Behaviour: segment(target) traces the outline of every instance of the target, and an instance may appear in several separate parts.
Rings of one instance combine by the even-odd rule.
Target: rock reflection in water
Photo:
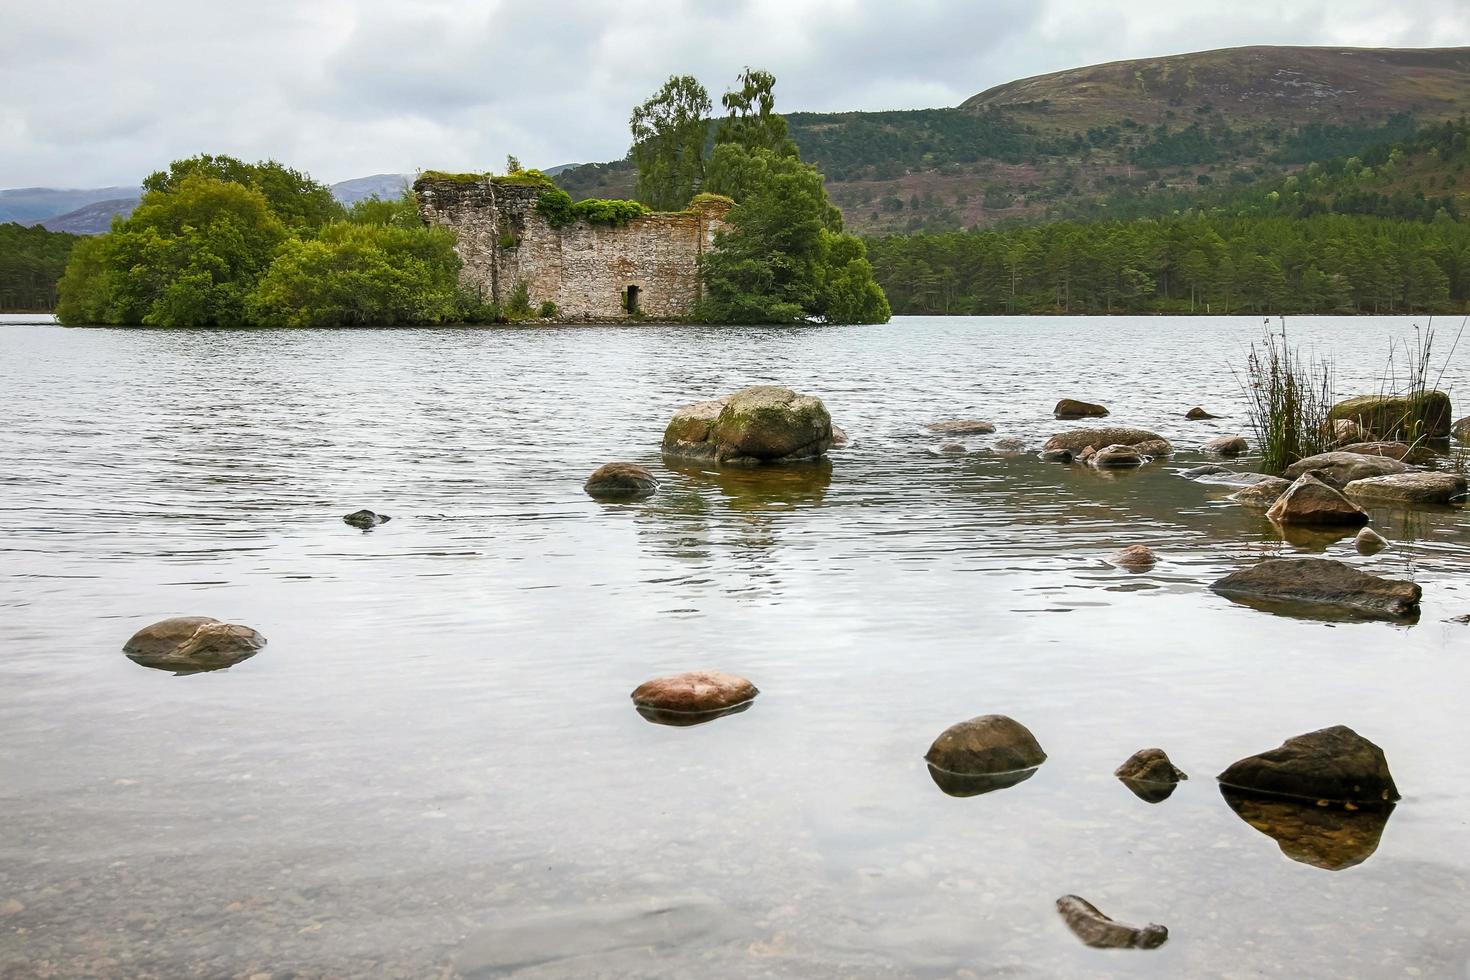
[[[831,460],[825,459],[775,466],[751,467],[726,467],[715,470],[683,466],[666,459],[670,469],[683,474],[698,483],[713,484],[726,499],[732,509],[757,511],[821,504],[831,483],[833,467]]]
[[[1156,804],[1165,801],[1174,793],[1178,784],[1173,782],[1159,782],[1120,778],[1119,781],[1141,800],[1151,804]]]
[[[677,727],[690,727],[706,723],[722,717],[747,711],[755,702],[751,700],[726,708],[707,711],[689,712],[664,709],[643,705],[635,705],[637,712],[648,721],[656,724]]]
[[[1363,863],[1376,851],[1394,804],[1350,810],[1339,804],[1325,806],[1282,798],[1252,795],[1221,785],[1221,793],[1232,810],[1250,826],[1275,840],[1283,854],[1294,861],[1333,871],[1343,870]]]
[[[965,774],[953,772],[928,764],[929,773],[935,784],[947,795],[960,798],[976,796],[1013,786],[1032,777],[1039,767],[996,773]]]

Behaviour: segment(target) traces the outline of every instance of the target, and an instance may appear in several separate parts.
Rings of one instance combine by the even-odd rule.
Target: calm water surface
[[[885,327],[814,329],[624,328],[186,332],[0,325],[0,977],[571,977],[1470,977],[1470,766],[1463,699],[1470,684],[1470,627],[1446,621],[1470,611],[1470,538],[1461,512],[1373,513],[1394,548],[1363,560],[1347,538],[1286,543],[1221,488],[1181,479],[1205,438],[1243,430],[1242,400],[1234,377],[1259,319],[900,319]],[[1340,722],[1382,745],[1404,796],[1378,843],[1336,872],[1294,859],[1222,801],[1213,774],[1292,735]],[[669,471],[656,454],[663,425],[679,405],[767,381],[819,394],[855,441],[825,469],[715,475]],[[1290,619],[1231,604],[1204,586],[1263,555],[1321,553],[1425,586],[1417,626]],[[991,452],[993,438],[1018,435],[1034,448],[1059,427],[1049,408],[1062,395],[1106,402],[1116,422],[1156,428],[1182,448],[1175,460],[1112,476]],[[920,757],[945,726],[981,713],[1007,713],[1031,727],[1051,759],[1020,786],[965,800],[938,791]],[[227,671],[178,678],[128,662],[120,644],[142,624],[186,613],[251,624],[270,638],[262,654]],[[750,711],[694,729],[653,726],[636,715],[626,695],[646,677],[706,666],[748,675],[764,692]],[[1301,318],[1290,330],[1337,360],[1339,391],[1374,390],[1389,339],[1412,336],[1414,320]],[[1157,951],[1092,951],[1067,932],[1052,902],[1071,891],[1124,921],[1166,923],[1172,938]],[[1110,773],[1134,749],[1160,744],[1192,778],[1159,806],[1134,798]],[[651,465],[665,482],[659,496],[638,505],[599,505],[579,488],[590,469],[615,458]],[[965,415],[992,419],[1000,431],[946,456],[921,424]],[[1163,559],[1150,574],[1126,574],[1101,559],[1130,542],[1152,545]],[[392,523],[364,534],[339,519],[361,506],[392,514]],[[1444,384],[1470,388],[1470,351],[1453,357]],[[1197,403],[1226,418],[1185,423]]]

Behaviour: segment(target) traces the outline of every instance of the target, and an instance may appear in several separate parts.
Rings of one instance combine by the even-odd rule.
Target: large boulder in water
[[[1246,792],[1303,799],[1360,804],[1388,804],[1400,799],[1381,748],[1346,726],[1339,725],[1290,738],[1277,748],[1238,760],[1217,777],[1221,783]]]
[[[1093,453],[1083,455],[1088,465],[1100,469],[1114,469],[1139,467],[1147,463],[1147,457],[1132,446],[1120,445],[1109,445],[1099,449]]]
[[[1098,417],[1106,417],[1111,413],[1102,405],[1084,402],[1068,398],[1064,398],[1059,401],[1054,408],[1054,416],[1058,419],[1074,419]]]
[[[1157,434],[1147,430],[1117,426],[1081,428],[1058,433],[1052,436],[1043,447],[1043,454],[1066,451],[1076,456],[1089,447],[1096,449],[1117,445],[1136,447],[1146,443],[1162,443],[1165,448],[1169,443]],[[1155,449],[1161,448],[1156,445],[1148,448]]]
[[[930,765],[948,772],[968,775],[1009,773],[1036,768],[1048,758],[1033,735],[1024,725],[1004,715],[984,715],[953,725],[940,734],[931,745],[924,758]]]
[[[814,460],[824,455],[833,443],[832,419],[820,399],[777,386],[757,386],[744,389],[723,399],[697,403],[679,410],[666,429],[662,447],[665,454],[699,462],[713,462],[726,465],[756,465]]]
[[[1418,615],[1422,589],[1415,583],[1372,575],[1335,560],[1311,558],[1307,559],[1271,559],[1232,573],[1211,584],[1211,590],[1230,599],[1271,608],[1301,605],[1324,608],[1372,618],[1410,619]]]
[[[1369,516],[1336,489],[1308,473],[1301,476],[1272,504],[1266,516],[1273,521],[1284,524],[1328,526],[1339,525],[1360,526],[1368,523]]]
[[[1237,435],[1219,436],[1204,443],[1202,449],[1207,452],[1226,457],[1233,457],[1238,456],[1248,451],[1249,447],[1247,440],[1243,436]]]
[[[1295,480],[1308,472],[1314,473],[1322,480],[1340,489],[1355,480],[1409,471],[1411,467],[1401,462],[1384,456],[1356,454],[1339,451],[1319,454],[1299,460],[1286,468],[1282,474],[1286,479]]]
[[[1442,391],[1432,390],[1408,396],[1372,395],[1357,396],[1338,403],[1329,410],[1328,421],[1347,419],[1382,437],[1437,438],[1450,436],[1452,427],[1452,408],[1449,396]]]
[[[1400,442],[1366,441],[1343,445],[1339,451],[1364,455],[1385,457],[1414,465],[1425,465],[1433,462],[1437,454],[1422,446],[1413,446]]]
[[[266,645],[265,637],[249,627],[224,623],[209,617],[175,617],[152,624],[136,632],[124,645],[123,652],[132,660],[142,666],[184,674],[224,669],[249,658]]]
[[[1463,498],[1467,491],[1467,481],[1465,477],[1450,472],[1412,472],[1360,479],[1347,484],[1343,493],[1354,499],[1372,503],[1446,505]]]

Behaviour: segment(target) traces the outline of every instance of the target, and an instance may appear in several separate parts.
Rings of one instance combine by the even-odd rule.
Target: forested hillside
[[[44,311],[54,308],[56,301],[56,286],[65,268],[76,237],[70,234],[50,232],[41,227],[28,227],[15,223],[0,224],[0,311]]]

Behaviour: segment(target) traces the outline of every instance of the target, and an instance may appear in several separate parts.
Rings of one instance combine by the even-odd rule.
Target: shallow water
[[[883,327],[792,330],[669,327],[196,332],[0,326],[0,977],[470,976],[1325,977],[1470,976],[1469,766],[1464,721],[1470,627],[1445,621],[1470,611],[1463,513],[1372,511],[1393,548],[1366,560],[1344,539],[1283,544],[1260,516],[1176,472],[1205,460],[1191,446],[1243,427],[1238,367],[1259,319],[907,319]],[[1403,796],[1375,848],[1333,827],[1315,865],[1312,825],[1289,829],[1286,851],[1220,796],[1213,774],[1292,735],[1340,722],[1382,745]],[[677,406],[764,381],[818,393],[855,441],[825,468],[713,475],[667,470],[656,453],[663,425]],[[1425,586],[1419,624],[1338,623],[1271,615],[1214,596],[1207,583],[1261,555],[1321,553]],[[1182,449],[1173,461],[1111,476],[988,451],[1004,435],[1038,444],[1059,428],[1049,408],[1062,395],[1107,403],[1116,422],[1156,428]],[[945,726],[984,712],[1017,717],[1051,756],[1032,779],[982,797],[947,797],[931,780],[921,755]],[[142,624],[187,613],[254,625],[271,645],[228,671],[176,677],[130,663],[119,647]],[[763,689],[752,709],[693,729],[649,725],[626,698],[648,676],[703,666],[742,673]],[[1299,318],[1291,333],[1337,358],[1339,391],[1375,391],[1388,340],[1412,335],[1414,320]],[[1165,923],[1171,939],[1154,951],[1089,950],[1068,932],[1052,903],[1069,892],[1132,924]],[[1136,798],[1110,774],[1134,749],[1160,744],[1192,778],[1157,806]],[[645,462],[665,481],[650,502],[599,505],[580,491],[587,472],[612,458]],[[1000,430],[946,456],[921,424],[965,415],[991,419]],[[1130,542],[1154,546],[1162,562],[1145,575],[1113,569],[1102,558]],[[362,506],[394,517],[368,534],[340,522]],[[1470,353],[1455,354],[1444,383],[1465,391]],[[1197,403],[1226,418],[1185,423]]]

